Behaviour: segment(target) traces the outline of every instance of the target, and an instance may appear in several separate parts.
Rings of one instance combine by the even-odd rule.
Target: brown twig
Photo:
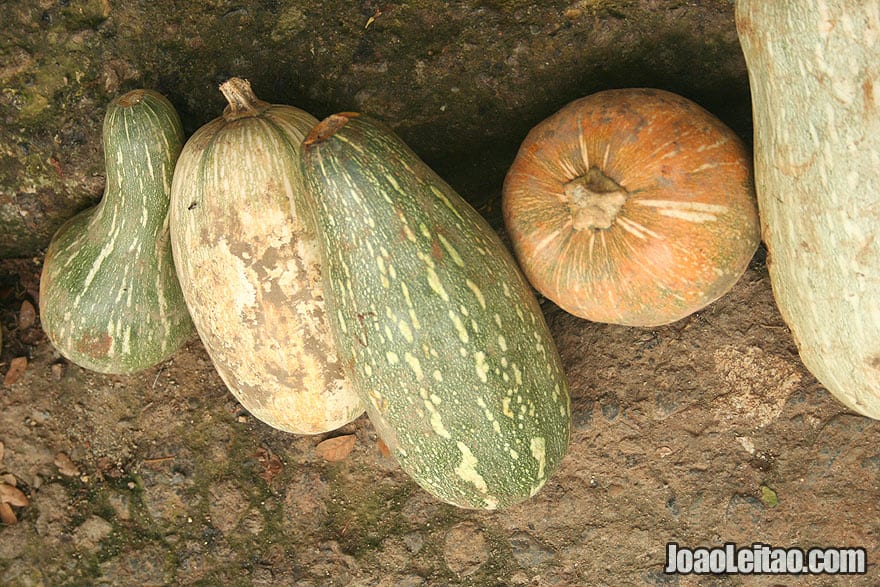
[[[166,455],[168,456],[157,457],[143,460],[143,463],[148,465],[161,463],[167,461],[175,459],[177,455]]]

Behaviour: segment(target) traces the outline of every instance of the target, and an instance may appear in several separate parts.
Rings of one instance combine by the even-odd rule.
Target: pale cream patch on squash
[[[700,202],[690,202],[670,200],[637,199],[632,202],[640,206],[656,208],[661,215],[696,223],[714,222],[718,220],[718,216],[727,213],[729,209],[725,206]]]
[[[429,420],[432,430],[439,436],[446,439],[450,439],[451,435],[445,427],[440,414],[433,403],[429,400],[425,402],[425,406],[429,413]]]
[[[536,461],[538,465],[538,469],[537,476],[539,479],[543,479],[545,475],[546,457],[546,440],[542,437],[533,437],[530,441],[530,451],[533,457]]]
[[[404,355],[404,359],[407,364],[413,372],[415,376],[417,381],[422,381],[424,378],[424,376],[419,359],[407,351]]]
[[[398,328],[405,339],[409,344],[413,343],[414,339],[412,331],[408,323],[401,319],[398,323]]]
[[[456,441],[456,445],[462,456],[460,463],[454,469],[455,473],[463,480],[474,485],[475,488],[481,493],[486,493],[488,489],[486,482],[476,469],[479,460],[474,456],[469,447],[460,441]]]
[[[429,266],[426,271],[427,273],[427,280],[430,287],[436,294],[440,296],[442,300],[448,302],[449,300],[449,296],[442,284],[435,270]]]
[[[464,344],[468,344],[469,340],[469,336],[467,331],[460,317],[456,314],[454,310],[450,309],[448,315],[454,326],[458,335],[459,340]]]
[[[485,298],[482,292],[478,286],[473,282],[469,279],[467,279],[466,282],[467,287],[472,291],[481,307],[484,311],[486,308],[486,303]]]
[[[221,239],[217,246],[217,252],[210,257],[216,260],[217,264],[234,269],[225,271],[219,268],[210,272],[219,279],[225,277],[225,283],[220,284],[219,291],[229,292],[229,298],[232,302],[235,315],[244,315],[246,309],[252,308],[256,300],[256,290],[251,281],[250,268],[237,256],[231,252],[226,239]]]
[[[513,419],[515,415],[511,409],[510,405],[512,398],[510,397],[502,398],[502,413],[509,418]]]
[[[461,267],[465,265],[463,260],[458,252],[452,245],[443,235],[438,233],[437,237],[441,244],[445,250],[450,256],[455,264]]]
[[[477,375],[482,382],[485,383],[488,381],[488,375],[489,367],[485,360],[486,356],[484,352],[480,351],[474,353],[475,367]]]

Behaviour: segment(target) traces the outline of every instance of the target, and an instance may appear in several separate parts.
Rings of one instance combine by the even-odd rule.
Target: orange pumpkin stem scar
[[[626,190],[597,167],[592,166],[587,173],[568,182],[564,186],[564,193],[569,205],[572,216],[572,223],[575,230],[599,229],[607,229],[611,227],[627,199],[628,194]]]

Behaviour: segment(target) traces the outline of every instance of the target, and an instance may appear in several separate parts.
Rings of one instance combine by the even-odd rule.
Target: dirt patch
[[[11,477],[29,499],[29,506],[15,509],[20,523],[0,529],[0,583],[5,585],[54,584],[133,584],[448,585],[699,584],[663,574],[666,542],[712,546],[728,541],[802,547],[857,544],[866,548],[871,572],[852,584],[872,584],[880,551],[880,538],[873,524],[880,492],[880,429],[874,421],[850,413],[823,390],[800,363],[789,334],[776,311],[760,254],[731,293],[696,315],[664,328],[642,329],[595,324],[573,318],[546,301],[543,306],[570,379],[573,407],[573,439],[561,468],[536,497],[503,512],[467,512],[439,502],[413,484],[384,453],[368,420],[363,417],[333,435],[297,436],[273,430],[247,414],[226,391],[197,339],[163,364],[132,377],[96,375],[62,361],[45,339],[18,327],[19,311],[40,268],[31,262],[2,261],[3,293],[0,315],[5,343],[0,360],[0,375],[15,356],[27,355],[28,367],[15,384],[0,389],[0,440],[5,444],[0,474]],[[327,460],[317,445],[328,437],[352,434],[355,447],[342,460]],[[717,581],[724,585],[756,584],[736,576]]]

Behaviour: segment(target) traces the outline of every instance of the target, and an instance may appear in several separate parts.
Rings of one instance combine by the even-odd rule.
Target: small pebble
[[[61,379],[64,373],[64,364],[59,362],[51,364],[51,371],[53,378],[57,381]]]
[[[36,311],[32,303],[27,300],[22,302],[19,313],[19,330],[26,330],[32,327],[36,321]]]

